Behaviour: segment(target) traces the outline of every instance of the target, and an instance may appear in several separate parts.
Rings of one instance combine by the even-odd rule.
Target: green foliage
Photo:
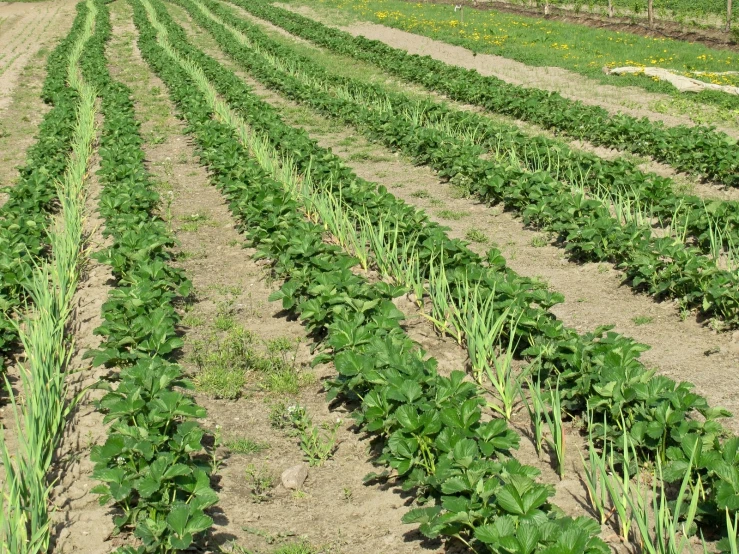
[[[93,477],[102,482],[93,489],[103,503],[114,502],[118,515],[114,519],[117,529],[129,529],[142,543],[141,548],[123,547],[121,553],[172,552],[188,549],[214,522],[204,511],[216,503],[217,496],[210,486],[209,468],[196,459],[204,454],[203,431],[196,422],[206,414],[186,393],[193,387],[184,377],[180,366],[170,361],[182,343],[175,329],[181,318],[173,306],[178,297],[187,295],[191,287],[183,272],[169,265],[173,240],[164,221],[155,215],[160,199],[144,166],[144,153],[129,89],[110,78],[104,48],[112,32],[105,0],[94,0],[99,13],[94,34],[81,61],[84,77],[98,90],[104,118],[100,145],[102,190],[99,210],[105,221],[104,233],[113,243],[95,256],[110,266],[117,282],[102,310],[104,322],[95,332],[103,337],[101,348],[85,353],[96,364],[122,368],[99,386],[107,392],[98,404],[110,426],[106,442],[92,448]]]
[[[464,212],[457,211],[451,210],[440,210],[437,214],[440,218],[455,221],[460,220],[469,215],[468,213]]]
[[[269,448],[268,444],[243,437],[233,437],[224,441],[224,446],[232,452],[239,454],[257,454]]]
[[[291,415],[289,410],[290,406],[283,401],[279,401],[270,407],[269,419],[271,427],[275,429],[284,430],[289,429],[292,425]]]
[[[325,423],[320,426],[313,424],[312,419],[308,414],[305,408],[298,405],[288,407],[288,413],[296,434],[300,441],[300,447],[311,466],[320,466],[332,457],[337,447],[337,433],[342,423],[339,418],[333,423]]]
[[[208,167],[213,182],[225,195],[257,257],[271,260],[274,277],[286,280],[274,297],[288,311],[297,314],[320,343],[315,363],[333,361],[339,375],[328,383],[329,398],[357,402],[356,425],[375,435],[380,453],[378,460],[426,505],[407,514],[406,521],[418,522],[426,536],[458,536],[478,547],[497,552],[498,544],[511,544],[525,552],[540,550],[596,553],[607,552],[594,520],[561,518],[549,502],[554,488],[536,482],[537,470],[517,463],[509,454],[520,440],[502,418],[483,422],[480,389],[457,371],[445,378],[436,372],[436,362],[409,339],[400,326],[402,316],[391,302],[404,288],[381,282],[370,284],[351,271],[358,261],[324,239],[325,228],[304,218],[292,188],[275,180],[234,137],[231,126],[214,118],[214,107],[177,58],[199,67],[215,90],[254,130],[269,138],[271,148],[293,158],[299,173],[318,184],[331,183],[349,212],[364,213],[371,226],[386,222],[388,213],[398,224],[398,242],[418,244],[419,269],[426,280],[431,260],[442,260],[449,285],[459,294],[471,279],[495,294],[495,305],[516,317],[516,354],[538,360],[532,369],[540,383],[554,388],[558,382],[560,410],[569,414],[593,412],[587,423],[595,435],[618,447],[628,435],[641,459],[665,458],[666,480],[685,476],[684,445],[700,443],[708,454],[695,468],[707,491],[703,519],[708,520],[735,501],[730,474],[738,463],[733,442],[720,440],[724,431],[715,420],[727,413],[712,408],[685,383],[678,384],[646,370],[638,359],[645,347],[604,327],[582,336],[566,328],[546,311],[561,298],[506,268],[504,260],[493,249],[485,260],[413,209],[372,184],[362,180],[300,130],[289,127],[234,74],[192,46],[158,0],[133,1],[141,53],[165,83],[199,146],[201,159]],[[189,0],[178,0],[230,53],[276,87],[297,87],[298,83],[268,69],[255,52],[244,48]],[[409,137],[401,121],[382,120],[401,140]],[[413,147],[430,157],[446,150],[419,143]],[[285,409],[274,411],[274,423],[285,425]],[[175,59],[158,43],[157,37],[178,53]],[[338,100],[322,98],[330,108]],[[215,10],[212,1],[199,4]],[[447,155],[459,161],[458,150]],[[695,409],[703,418],[691,418]]]
[[[465,234],[465,239],[471,242],[476,243],[483,244],[487,244],[489,240],[486,234],[482,231],[478,229],[471,229]]]
[[[295,543],[287,544],[276,548],[272,554],[318,554],[319,551],[306,542],[297,542]]]
[[[604,162],[593,155],[568,154],[560,158],[561,149],[542,139],[541,149],[523,150],[532,165],[529,172],[495,159],[481,159],[483,148],[433,128],[419,126],[417,120],[401,114],[429,112],[428,121],[443,116],[458,125],[489,128],[491,123],[466,112],[455,112],[439,104],[414,103],[401,94],[389,94],[380,87],[333,75],[310,60],[271,40],[254,25],[236,18],[225,7],[205,1],[193,15],[237,62],[287,96],[355,126],[369,135],[435,169],[443,177],[465,181],[478,197],[487,202],[501,202],[508,208],[521,212],[526,223],[550,232],[576,260],[616,262],[625,272],[632,285],[659,298],[674,297],[710,316],[715,314],[733,325],[739,324],[739,278],[735,272],[719,268],[710,253],[714,228],[736,229],[735,220],[739,222],[739,203],[711,202],[692,196],[676,197],[670,184],[656,176],[645,176],[629,161]],[[500,87],[484,86],[479,75],[426,58],[415,58],[377,42],[369,43],[295,14],[258,2],[233,1],[242,7],[320,45],[374,63],[393,73],[399,70],[386,60],[393,59],[407,68],[401,76],[433,88],[441,82],[426,76],[445,71],[460,84],[452,92],[462,100],[479,103],[480,94],[497,94]],[[631,212],[643,202],[648,212],[682,232],[679,236],[654,234],[651,223]],[[243,46],[229,30],[201,12],[206,9],[236,26],[260,52]],[[493,137],[502,145],[511,140],[521,145],[530,145],[532,138],[511,131],[503,141],[495,128],[481,135]],[[550,172],[541,170],[542,159],[551,165],[556,157],[556,180]],[[739,151],[723,142],[728,158],[739,160]],[[348,94],[330,94],[326,88],[354,92],[354,100],[347,99]],[[684,239],[689,234],[697,239],[698,247]],[[714,151],[705,143],[699,155]],[[367,99],[375,99],[380,108],[369,106]],[[389,104],[398,107],[394,111],[381,108]],[[561,107],[563,113],[572,114],[572,109]],[[597,184],[590,182],[591,173],[597,177]],[[289,63],[290,74],[280,68]],[[475,91],[461,99],[462,91]],[[538,101],[523,106],[541,106]],[[735,242],[727,236],[726,246]],[[568,120],[558,117],[558,124]]]
[[[284,338],[274,339],[264,346],[255,334],[234,324],[223,326],[221,320],[216,319],[215,329],[227,331],[225,335],[214,332],[205,339],[194,342],[191,358],[198,368],[198,372],[194,380],[198,389],[216,398],[234,399],[238,398],[250,372],[260,381],[265,390],[277,393],[295,394],[305,384],[312,382],[313,374],[299,371],[295,363],[296,343]]]

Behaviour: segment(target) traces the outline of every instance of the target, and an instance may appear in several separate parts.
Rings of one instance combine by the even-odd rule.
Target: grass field
[[[705,0],[701,2],[692,2],[685,0],[655,0],[653,4],[656,17],[684,22],[702,23],[708,18],[714,18],[725,21],[727,10],[727,2],[720,0]],[[574,1],[560,0],[553,0],[550,4],[557,6],[562,6],[570,8],[574,11],[607,13],[608,0],[578,0]],[[648,8],[648,0],[614,0],[612,4],[615,15],[646,15]],[[732,5],[732,11],[734,19],[739,13],[739,7]]]

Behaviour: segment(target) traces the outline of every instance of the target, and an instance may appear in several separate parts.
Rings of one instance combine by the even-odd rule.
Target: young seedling
[[[501,314],[496,314],[494,302],[495,290],[488,292],[484,298],[478,283],[471,295],[465,294],[465,298],[470,298],[465,307],[467,319],[464,331],[474,376],[478,382],[482,384],[484,375],[489,380],[498,399],[498,403],[488,403],[489,407],[510,421],[518,390],[516,378],[513,371],[512,363],[517,344],[515,340],[515,334],[518,320],[509,322],[507,347],[496,355],[495,347],[509,319],[510,309],[506,308]]]
[[[594,509],[598,512],[601,526],[605,524],[609,516],[606,506],[608,495],[606,488],[601,477],[600,467],[606,467],[606,451],[605,446],[599,454],[596,448],[592,432],[592,426],[590,426],[588,440],[588,461],[580,454],[585,474],[585,480],[588,491],[589,498]],[[606,422],[604,416],[604,433],[603,444],[606,444],[606,439],[607,431]],[[592,413],[589,408],[588,413],[588,421],[592,421]]]
[[[300,446],[310,466],[320,466],[332,457],[337,447],[337,434],[342,422],[339,418],[333,424],[325,423],[319,427],[313,424],[311,418],[303,407],[296,405],[288,408],[293,426],[300,441]]]
[[[538,456],[541,456],[543,441],[543,423],[542,406],[540,402],[536,402],[534,398],[534,387],[539,385],[534,385],[530,378],[526,377],[525,380],[528,390],[531,391],[532,398],[530,402],[520,384],[524,379],[519,380],[518,385],[519,396],[527,410],[531,421],[535,448]]]
[[[557,463],[557,469],[560,479],[564,478],[565,448],[565,435],[562,420],[562,415],[561,398],[559,390],[559,378],[554,389],[550,388],[546,395],[543,394],[540,386],[535,386],[530,389],[532,393],[532,402],[539,406],[534,410],[539,412],[543,415],[549,430],[549,437],[546,438],[548,444],[555,455]]]
[[[473,243],[486,244],[489,240],[485,233],[477,229],[471,229],[465,234],[465,239]]]
[[[636,453],[626,434],[624,437],[624,453],[631,452],[625,458],[623,465],[623,479],[612,479],[603,464],[600,465],[601,478],[608,488],[609,497],[621,519],[622,538],[628,538],[631,524],[635,523],[635,532],[641,551],[646,554],[672,554],[693,553],[689,541],[689,530],[693,525],[698,509],[698,503],[704,494],[700,476],[694,484],[692,470],[697,449],[694,448],[677,496],[673,502],[669,502],[664,486],[661,459],[657,457],[657,473],[648,477],[652,480],[651,490],[643,485],[648,480],[643,477],[637,464],[634,480],[636,486],[632,486],[627,466],[629,458],[635,457]],[[729,533],[736,537],[735,529],[729,520]],[[610,470],[612,474],[617,473],[611,457]],[[703,543],[703,551],[707,553],[707,546]]]
[[[432,303],[431,314],[420,314],[429,319],[442,334],[446,334],[454,338],[459,344],[463,344],[463,330],[466,318],[466,309],[455,304],[442,257],[437,263],[433,257],[429,263],[429,293]],[[467,301],[466,295],[462,301]]]
[[[245,470],[245,475],[247,482],[251,489],[251,496],[253,501],[257,503],[265,502],[271,498],[273,489],[275,484],[275,480],[274,476],[266,466],[258,467],[253,464],[249,464]]]
[[[257,454],[270,447],[268,444],[243,437],[232,437],[223,442],[224,446],[234,453],[247,455],[250,454]]]
[[[739,528],[739,513],[735,512],[734,514],[733,521],[728,508],[726,510],[726,518],[727,536],[719,542],[719,547],[722,552],[727,552],[730,554],[739,554],[738,540]]]

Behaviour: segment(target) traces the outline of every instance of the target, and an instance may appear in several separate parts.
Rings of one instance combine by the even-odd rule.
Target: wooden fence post
[[[614,14],[613,0],[608,0],[608,17],[611,18],[615,15]],[[732,0],[728,0],[730,1]]]
[[[730,32],[731,30],[732,12],[732,0],[727,0],[727,13],[726,28],[726,32]]]
[[[648,18],[649,26],[653,28],[654,22],[654,11],[653,0],[648,0]]]

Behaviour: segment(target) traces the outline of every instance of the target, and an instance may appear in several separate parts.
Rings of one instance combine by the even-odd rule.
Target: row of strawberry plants
[[[320,68],[311,72],[308,64],[299,78],[272,63],[261,54],[239,42],[231,32],[187,0],[179,0],[187,5],[193,18],[211,32],[221,46],[234,60],[268,86],[331,117],[337,117],[393,148],[401,150],[421,163],[430,165],[444,177],[466,180],[473,191],[486,201],[503,202],[507,207],[523,214],[526,222],[556,233],[569,252],[579,259],[616,262],[623,269],[635,287],[646,289],[655,296],[676,298],[708,315],[714,315],[733,325],[739,324],[739,276],[736,272],[720,269],[714,260],[672,236],[657,237],[649,224],[635,218],[622,222],[611,214],[611,205],[581,192],[570,194],[570,189],[544,172],[529,173],[491,159],[484,159],[480,148],[433,128],[424,128],[393,113],[366,107],[362,101],[367,95],[359,94],[359,101],[323,89],[315,83],[323,77]],[[292,60],[292,50],[275,46],[274,51],[281,54],[280,59]]]
[[[178,299],[189,294],[191,284],[182,271],[172,267],[169,249],[175,242],[163,220],[156,215],[161,200],[144,165],[145,156],[129,87],[112,79],[106,64],[105,47],[112,33],[106,0],[93,0],[100,13],[95,32],[81,61],[85,77],[98,89],[104,118],[100,147],[102,189],[99,210],[105,221],[104,233],[112,243],[94,256],[110,267],[116,283],[102,309],[104,323],[94,332],[104,337],[100,347],[85,354],[95,363],[121,369],[100,386],[107,391],[98,404],[110,426],[105,444],[92,447],[93,477],[103,483],[93,489],[103,504],[112,500],[119,511],[114,520],[117,530],[131,528],[143,546],[122,548],[121,553],[168,552],[185,550],[214,523],[204,512],[218,500],[210,484],[210,467],[203,462],[203,432],[197,421],[207,414],[185,391],[192,388],[182,369],[173,359],[182,343],[176,328],[180,318],[174,306]]]
[[[224,23],[236,29],[261,50],[276,57],[293,71],[308,74],[314,84],[320,84],[326,91],[336,95],[338,91],[362,98],[424,126],[441,126],[454,130],[456,135],[468,137],[476,144],[514,158],[530,171],[545,167],[556,179],[577,187],[582,187],[599,196],[610,196],[637,206],[637,211],[679,230],[689,237],[693,237],[697,246],[704,252],[739,244],[739,202],[725,201],[708,202],[696,196],[677,194],[671,179],[641,172],[635,164],[622,158],[610,161],[585,152],[574,151],[561,141],[538,135],[527,135],[514,126],[496,122],[478,113],[455,109],[429,99],[414,100],[401,93],[392,93],[381,85],[340,77],[307,56],[297,54],[262,32],[257,25],[238,16],[230,7],[219,2],[209,1],[200,4]]]
[[[482,76],[476,71],[450,65],[427,56],[412,55],[378,41],[357,37],[260,0],[228,0],[254,15],[281,27],[294,34],[333,51],[372,63],[393,74],[463,102],[481,106],[488,110],[528,121],[576,139],[652,157],[681,171],[694,172],[729,186],[739,186],[739,151],[735,140],[710,128],[682,126],[671,127],[643,118],[639,119],[624,114],[610,115],[604,108],[566,99],[557,93],[514,85],[492,76]]]
[[[69,59],[73,48],[80,39],[87,13],[85,5],[80,3],[77,10],[77,15],[69,32],[49,56],[47,64],[47,73],[42,90],[42,99],[53,107],[44,117],[39,127],[36,143],[29,149],[26,163],[20,170],[18,182],[12,187],[6,188],[9,198],[0,210],[0,315],[0,369],[3,361],[2,356],[10,353],[17,345],[18,333],[13,320],[15,313],[27,300],[23,284],[29,281],[35,264],[48,254],[48,239],[46,231],[50,215],[57,206],[57,194],[56,183],[62,179],[68,164],[72,138],[74,134],[79,97],[77,92],[67,85]]]
[[[400,328],[401,315],[391,301],[400,292],[383,283],[369,284],[350,270],[358,261],[323,240],[323,228],[300,216],[300,207],[283,185],[269,177],[224,123],[218,122],[205,96],[182,68],[157,44],[157,33],[140,1],[132,0],[142,54],[166,85],[200,147],[201,161],[209,167],[212,180],[229,201],[229,206],[260,256],[271,258],[275,275],[287,279],[278,295],[286,308],[299,315],[331,349],[337,365],[359,363],[373,370],[374,377],[356,374],[351,386],[346,388],[364,399],[357,423],[380,438],[384,449],[379,461],[391,465],[404,478],[407,489],[418,487],[423,495],[438,502],[432,509],[412,512],[406,520],[420,520],[425,534],[455,536],[494,552],[499,539],[526,542],[529,552],[559,547],[564,552],[606,553],[606,545],[595,536],[599,528],[593,520],[558,517],[549,502],[554,488],[534,482],[536,469],[515,463],[508,452],[518,444],[518,438],[501,419],[482,423],[481,401],[475,386],[464,382],[460,371],[447,378],[438,375],[434,359],[424,359],[423,353]],[[566,540],[575,539],[577,549]]]
[[[736,453],[723,448],[720,438],[723,431],[715,419],[727,414],[722,410],[709,408],[704,399],[692,392],[689,383],[677,383],[646,370],[637,359],[644,346],[604,329],[581,337],[565,328],[543,309],[531,304],[554,298],[543,291],[526,292],[526,282],[507,269],[496,251],[490,253],[487,267],[459,242],[450,240],[432,224],[382,189],[363,181],[346,168],[336,156],[318,146],[303,132],[285,125],[270,106],[261,101],[231,72],[187,43],[183,30],[173,22],[159,1],[153,3],[182,57],[197,63],[230,105],[270,140],[273,147],[294,159],[304,173],[312,175],[315,182],[327,180],[340,188],[340,196],[348,206],[378,222],[387,213],[398,213],[397,222],[402,227],[396,240],[418,241],[424,248],[418,255],[425,272],[434,253],[443,252],[442,259],[452,280],[471,275],[487,293],[495,296],[494,305],[502,310],[510,306],[520,318],[517,332],[523,354],[539,359],[542,373],[558,377],[566,408],[571,413],[585,413],[588,405],[594,410],[593,423],[608,420],[608,433],[615,439],[627,431],[645,455],[664,455],[668,457],[674,478],[685,468],[681,445],[700,442],[707,461],[699,470],[707,492],[704,508],[706,517],[719,517],[726,506],[733,510],[736,493],[724,470],[739,465]],[[337,363],[337,369],[343,374],[334,393],[339,392],[361,372],[352,364]],[[323,318],[330,317],[330,312],[308,303],[305,308]],[[707,419],[701,422],[691,417],[693,411],[700,411]],[[621,413],[627,426],[621,428]],[[288,285],[286,297],[293,297]],[[285,307],[293,307],[293,299]]]

